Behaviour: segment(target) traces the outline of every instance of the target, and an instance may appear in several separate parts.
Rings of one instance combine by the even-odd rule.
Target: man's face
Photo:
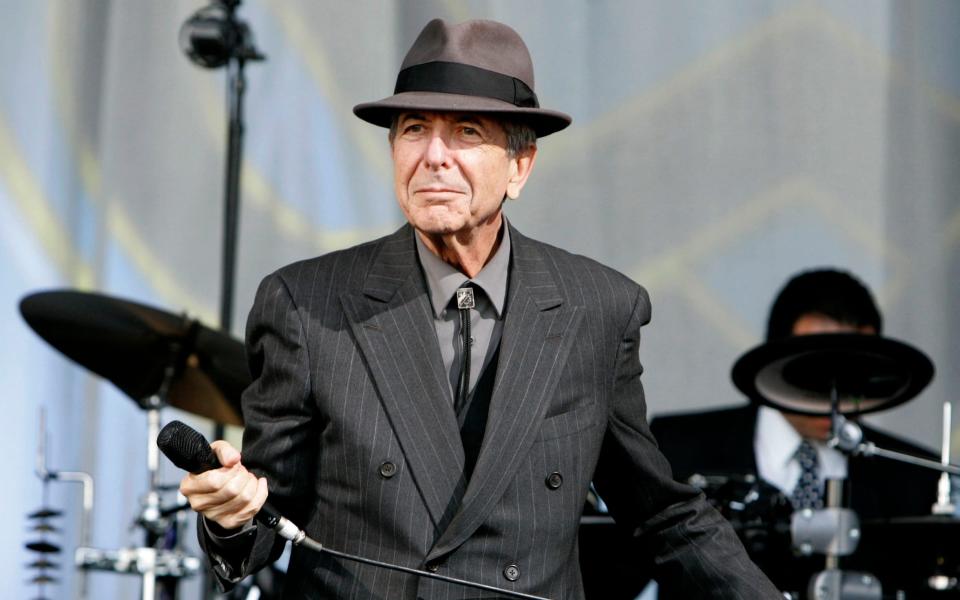
[[[501,222],[501,205],[505,196],[517,198],[532,168],[536,151],[535,147],[516,157],[508,156],[506,131],[497,120],[476,114],[448,112],[408,112],[399,114],[395,136],[392,142],[395,194],[408,221],[418,230],[429,235],[445,235],[471,232],[485,227],[498,232]]]
[[[871,335],[876,335],[876,330],[871,326],[856,326],[840,322],[819,313],[807,313],[800,316],[794,323],[792,330],[793,336],[834,333],[857,333]],[[784,415],[802,437],[826,441],[830,435],[830,416],[810,416],[785,413]]]

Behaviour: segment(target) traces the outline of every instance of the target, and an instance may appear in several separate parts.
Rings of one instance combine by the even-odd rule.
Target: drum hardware
[[[733,367],[732,375],[735,385],[754,402],[766,404],[786,413],[831,417],[831,435],[827,444],[849,455],[877,456],[937,470],[943,474],[938,487],[938,499],[932,510],[941,514],[952,513],[949,474],[960,474],[960,467],[949,464],[949,404],[945,406],[943,446],[940,462],[884,449],[864,440],[861,428],[847,417],[886,409],[904,403],[918,394],[933,379],[933,363],[921,352],[904,343],[874,335],[844,334],[798,335],[761,345],[741,356]],[[818,600],[880,599],[882,590],[879,581],[870,573],[839,570],[839,558],[853,553],[861,538],[862,531],[855,513],[842,506],[842,483],[827,481],[827,508],[817,511],[797,511],[790,522],[795,548],[802,554],[825,554],[825,569],[811,577],[807,595]],[[955,575],[935,573],[927,579],[928,589],[953,589]],[[866,530],[875,529],[871,523]]]
[[[791,519],[791,535],[794,549],[801,555],[823,554],[830,557],[848,556],[856,550],[861,536],[859,518],[853,510],[840,507],[840,502],[828,502],[828,507],[820,510],[806,509],[795,511]],[[844,480],[827,480],[827,489],[842,486]]]
[[[846,537],[855,542],[851,551],[843,555],[830,547],[826,553],[826,569],[814,575],[808,589],[809,597],[815,600],[879,600],[882,596],[882,587],[878,579],[871,574],[863,572],[841,571],[836,557],[851,554],[860,538],[859,525],[854,526],[850,523],[836,523],[835,538],[841,540]],[[949,498],[949,480],[943,485],[943,477],[960,474],[960,467],[948,463],[943,457],[948,455],[948,450],[944,451],[940,462],[880,448],[871,442],[863,440],[862,430],[858,424],[847,419],[839,410],[838,394],[834,391],[831,415],[831,429],[833,433],[827,444],[851,455],[876,456],[941,471],[940,490]],[[936,573],[927,577],[926,586],[932,590],[950,590],[954,577]],[[943,440],[948,448],[949,440],[946,435]],[[935,511],[940,502],[936,503],[933,507]],[[856,519],[855,513],[848,511],[852,516]],[[949,416],[949,408],[944,412]]]
[[[41,407],[39,417],[39,429],[38,442],[35,458],[35,473],[42,480],[44,501],[48,495],[49,483],[54,481],[80,483],[82,487],[82,511],[79,529],[79,536],[82,544],[89,544],[94,496],[94,481],[88,473],[76,471],[56,471],[48,468],[46,447],[47,437],[45,409]],[[34,529],[45,535],[55,530],[48,520],[62,516],[62,511],[45,507],[28,515],[29,519],[38,521]],[[56,581],[46,573],[49,569],[56,568],[52,562],[39,559],[32,563],[40,572],[32,581],[41,587],[40,597],[43,597],[43,587]],[[44,540],[29,543],[25,546],[30,550],[46,555],[59,553],[61,548]],[[78,584],[78,598],[82,599],[87,597],[87,581],[85,576],[81,573]]]
[[[161,550],[151,547],[125,548],[117,550],[105,550],[87,547],[78,547],[75,554],[75,563],[80,569],[132,574],[148,577],[161,578],[180,578],[192,576],[200,570],[201,562],[199,558],[191,556],[179,550]]]
[[[171,341],[169,348],[169,360],[163,370],[163,378],[155,394],[140,404],[146,408],[148,426],[147,447],[148,489],[143,498],[141,511],[134,523],[146,532],[144,547],[119,549],[115,551],[103,550],[82,546],[75,552],[75,565],[82,570],[98,570],[139,575],[142,580],[142,600],[154,600],[160,590],[163,597],[175,598],[177,579],[197,574],[200,564],[199,559],[191,557],[176,549],[178,541],[179,522],[162,515],[166,510],[161,507],[159,473],[159,452],[155,443],[160,427],[160,407],[166,404],[165,400],[177,375],[176,358],[182,353],[179,341]],[[167,539],[167,533],[172,531],[172,539]]]
[[[958,587],[958,581],[957,577],[952,577],[944,575],[934,575],[928,578],[928,588],[941,592],[952,590],[956,590]]]
[[[938,484],[937,500],[931,509],[933,515],[953,515],[956,511],[956,507],[952,500],[951,478],[949,472],[941,472]],[[952,406],[951,402],[944,400],[942,416],[941,447],[941,456],[940,465],[945,466],[949,465],[951,444]]]
[[[52,554],[61,552],[61,547],[45,540],[40,540],[38,541],[29,542],[24,546],[29,550],[42,554]]]
[[[62,516],[64,512],[49,508],[41,508],[28,515],[28,519],[43,519]]]
[[[789,523],[793,508],[788,499],[774,486],[750,473],[732,474],[703,474],[697,473],[690,476],[686,482],[703,491],[708,501],[731,525],[750,555],[768,557],[777,549],[789,547]]]
[[[825,556],[825,569],[813,575],[808,586],[807,597],[812,600],[880,600],[882,596],[881,582],[871,573],[839,569],[839,558],[853,554],[857,548],[861,537],[860,523],[857,514],[848,508],[843,507],[843,487],[845,479],[831,479],[826,481],[825,508],[819,510],[805,509],[795,512],[790,525],[794,547],[801,555],[821,554]]]
[[[110,381],[146,412],[148,488],[133,526],[145,530],[144,547],[107,550],[92,548],[89,539],[89,517],[93,502],[93,483],[89,475],[41,470],[49,479],[84,479],[84,521],[81,526],[81,542],[73,557],[85,590],[87,571],[95,570],[139,575],[142,579],[142,599],[154,600],[159,590],[164,598],[175,598],[177,580],[199,572],[200,560],[177,550],[179,533],[185,518],[183,498],[172,506],[162,507],[161,494],[177,487],[159,483],[159,453],[155,442],[160,428],[160,409],[169,405],[223,423],[241,425],[239,395],[249,382],[242,343],[225,334],[205,327],[197,321],[134,302],[86,292],[59,290],[32,294],[21,300],[20,311],[29,325],[53,347],[82,366]]]
[[[866,573],[860,573],[835,569],[827,569],[814,575],[809,588],[807,597],[811,600],[880,600],[882,596],[879,582],[873,575]]]

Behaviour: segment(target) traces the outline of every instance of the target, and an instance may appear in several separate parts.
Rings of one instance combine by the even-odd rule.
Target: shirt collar
[[[798,475],[798,467],[794,457],[802,438],[781,412],[765,405],[761,405],[758,410],[755,437],[755,453],[759,475],[783,490],[791,491]],[[847,457],[839,450],[830,447],[818,440],[808,440],[817,450],[821,479],[829,478],[836,479],[848,477]]]
[[[771,465],[779,465],[781,468],[792,460],[796,451],[802,440],[801,437],[780,411],[776,410],[765,405],[759,406],[756,428],[756,438],[758,454],[762,454],[768,458]]]
[[[416,247],[419,260],[424,272],[435,317],[440,318],[456,289],[469,279],[464,274],[438,257],[425,246],[419,235],[415,233]],[[511,248],[509,228],[504,218],[502,239],[496,252],[478,274],[471,281],[483,290],[497,314],[497,318],[502,318],[506,295]]]

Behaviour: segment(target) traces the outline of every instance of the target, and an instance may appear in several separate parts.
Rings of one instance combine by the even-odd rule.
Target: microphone
[[[206,439],[198,432],[182,422],[175,420],[162,427],[157,438],[157,445],[164,455],[177,467],[194,474],[199,474],[208,470],[216,469],[222,466]],[[305,536],[304,532],[291,522],[280,515],[269,503],[265,503],[253,518],[286,539],[299,544]]]
[[[550,600],[542,597],[451,577],[354,555],[328,548],[309,537],[297,526],[277,512],[269,503],[265,503],[256,515],[254,519],[296,545],[302,545],[316,552],[323,552],[343,559],[483,590],[529,600]],[[222,466],[206,439],[198,432],[182,422],[174,420],[163,427],[157,436],[157,445],[164,455],[179,468],[197,474]]]

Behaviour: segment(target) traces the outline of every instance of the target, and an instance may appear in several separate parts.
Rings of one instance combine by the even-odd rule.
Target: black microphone
[[[208,441],[198,432],[182,422],[175,420],[162,427],[157,438],[157,445],[164,455],[178,467],[193,474],[197,474],[222,467]],[[269,503],[265,503],[255,516],[256,520],[288,540],[298,543],[305,534],[294,524],[280,515]]]
[[[332,549],[307,536],[300,528],[282,516],[266,502],[254,518],[295,545],[301,545],[316,552],[323,552],[333,556],[361,563],[501,594],[529,600],[550,600],[542,597],[443,575],[354,555]],[[174,420],[163,427],[157,436],[157,445],[164,455],[179,468],[197,474],[222,466],[206,439],[198,432],[182,422]]]

